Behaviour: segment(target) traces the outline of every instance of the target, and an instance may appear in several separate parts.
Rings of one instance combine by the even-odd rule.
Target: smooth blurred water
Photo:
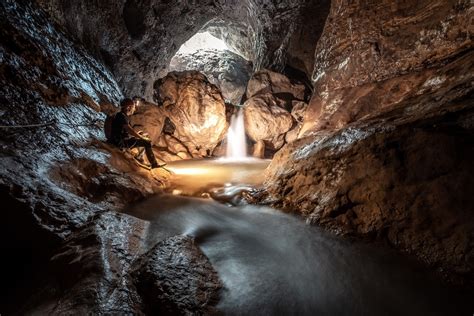
[[[445,288],[427,276],[424,269],[394,253],[380,247],[364,245],[347,241],[328,234],[316,227],[308,226],[300,219],[269,208],[249,206],[231,208],[209,200],[163,195],[149,199],[130,208],[127,213],[151,222],[147,239],[148,248],[167,237],[182,234],[194,236],[197,243],[210,260],[225,285],[218,308],[227,315],[460,315],[469,310],[469,302],[456,293]]]
[[[231,123],[228,130],[227,139],[227,145],[226,158],[235,160],[247,158],[247,149],[244,119],[243,109],[239,108],[237,112],[233,115],[231,119]]]

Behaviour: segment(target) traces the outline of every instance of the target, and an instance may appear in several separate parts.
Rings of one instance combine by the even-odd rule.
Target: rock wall
[[[302,215],[311,223],[319,224],[339,233],[387,242],[397,249],[409,253],[436,269],[448,279],[456,283],[473,286],[474,282],[473,215],[472,183],[473,131],[473,90],[474,62],[471,21],[474,8],[469,1],[427,1],[415,2],[373,1],[333,1],[325,27],[316,48],[313,76],[314,92],[305,114],[298,140],[284,147],[277,155],[268,169],[266,185],[267,195],[265,201],[279,208]]]
[[[8,311],[7,304],[16,307],[21,306],[17,299],[25,299],[29,294],[24,290],[32,290],[37,276],[42,274],[44,266],[56,247],[75,230],[79,228],[107,209],[116,209],[129,202],[159,191],[161,186],[150,174],[130,165],[119,150],[107,147],[101,126],[106,116],[100,111],[111,111],[123,95],[111,73],[84,50],[75,44],[35,6],[25,1],[13,1],[7,0],[0,3],[0,102],[2,106],[0,113],[1,128],[0,139],[1,148],[0,193],[3,205],[10,205],[2,213],[0,224],[2,254],[8,258],[7,267],[1,272],[3,288],[8,290],[1,303],[0,309]]]
[[[338,131],[322,131],[294,142],[279,151],[268,168],[266,178],[267,202],[278,208],[303,215],[311,223],[321,225],[340,234],[362,237],[372,240],[383,240],[435,268],[449,280],[472,286],[474,282],[474,199],[471,191],[474,186],[472,158],[474,154],[474,104],[471,99],[452,103],[450,112],[437,111],[409,116],[399,116],[403,110],[371,120],[354,123]]]
[[[303,131],[342,127],[346,124],[381,110],[388,110],[403,101],[428,92],[439,92],[440,97],[456,96],[470,92],[473,73],[472,68],[472,14],[474,7],[470,1],[420,1],[416,2],[372,1],[367,2],[339,0],[332,2],[331,9],[322,35],[316,47],[314,69],[312,77],[314,84],[314,92],[305,121]]]

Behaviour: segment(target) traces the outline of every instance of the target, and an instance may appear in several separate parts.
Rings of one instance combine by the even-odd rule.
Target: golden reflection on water
[[[165,167],[173,173],[170,180],[171,184],[171,189],[190,193],[206,191],[206,189],[218,187],[227,184],[245,184],[253,186],[258,186],[262,184],[263,180],[263,173],[265,169],[269,164],[271,160],[254,159],[238,160],[240,161],[221,159],[205,159],[201,160],[186,160],[171,162]]]

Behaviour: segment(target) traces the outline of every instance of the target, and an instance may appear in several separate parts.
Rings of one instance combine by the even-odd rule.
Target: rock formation
[[[305,0],[293,1],[287,0],[276,3],[272,1],[221,1],[179,2],[171,6],[168,1],[156,0],[148,0],[144,1],[130,0],[118,3],[113,1],[100,2],[88,0],[79,2],[59,0],[37,0],[38,4],[49,13],[55,21],[67,29],[69,33],[85,45],[92,54],[112,71],[127,96],[142,95],[148,101],[152,101],[154,81],[160,77],[179,48],[186,40],[199,31],[209,29],[211,33],[225,40],[253,62],[255,69],[268,68],[280,70],[288,63],[310,75],[312,69],[314,48],[324,26],[324,22],[329,10],[330,2],[326,0],[316,2]]]
[[[202,72],[208,79],[212,83],[218,87],[226,101],[236,105],[240,104],[241,99],[245,92],[247,84],[251,74],[252,68],[250,63],[240,56],[230,51],[204,50],[201,49],[191,54],[176,54],[171,61],[169,68],[170,71],[177,71],[196,70]]]
[[[3,253],[10,258],[7,269],[2,272],[3,287],[8,290],[2,303],[2,310],[9,311],[5,304],[12,304],[15,309],[30,293],[22,292],[25,288],[31,290],[35,279],[28,274],[39,270],[47,262],[57,246],[75,230],[81,227],[107,209],[116,209],[132,201],[161,190],[161,182],[155,181],[152,176],[129,163],[123,153],[106,145],[101,126],[105,116],[101,111],[111,111],[122,96],[121,92],[112,74],[79,46],[75,44],[40,11],[29,3],[13,1],[4,1],[0,4],[1,28],[1,45],[0,92],[2,131],[0,139],[2,150],[2,166],[0,170],[0,195],[4,204],[9,206],[3,214],[0,226]],[[17,277],[24,273],[26,277],[23,282]]]
[[[187,148],[189,153],[194,157],[198,157],[209,156],[217,145],[223,138],[228,126],[226,119],[225,103],[221,94],[217,87],[210,83],[203,74],[195,71],[177,73],[175,72],[169,74],[160,80],[157,86],[157,91],[163,108],[167,116],[175,128],[172,134]]]
[[[313,77],[314,90],[298,140],[283,149],[269,167],[266,188],[269,193],[266,200],[283,209],[301,214],[310,222],[319,224],[340,233],[366,237],[372,240],[385,240],[396,248],[414,255],[420,260],[436,268],[449,279],[472,285],[474,252],[473,245],[472,189],[472,164],[464,157],[472,157],[472,99],[473,65],[472,34],[468,29],[472,6],[466,1],[426,1],[402,4],[389,1],[370,3],[334,1],[323,33],[317,44]]]
[[[444,102],[461,94],[465,94],[472,81],[472,33],[469,29],[472,6],[468,1],[424,1],[404,4],[385,1],[379,4],[350,3],[346,1],[335,1],[332,6],[324,31],[316,47],[314,71],[312,76],[315,92],[312,98],[303,130],[315,130],[334,127],[339,128],[348,123],[381,110],[388,110],[403,101],[415,98],[421,94],[437,92]]]
[[[127,314],[163,311],[181,313],[212,313],[221,284],[210,263],[189,237],[175,236],[152,245],[145,241],[148,222],[119,213],[125,205],[162,191],[168,175],[162,171],[148,172],[133,164],[130,154],[105,143],[102,122],[124,96],[142,95],[145,99],[131,123],[150,134],[159,158],[166,160],[206,157],[219,150],[233,110],[216,87],[199,71],[163,74],[181,44],[199,31],[208,30],[251,61],[255,72],[247,87],[245,109],[247,132],[261,155],[280,149],[267,171],[264,189],[245,198],[274,206],[342,235],[385,243],[437,270],[447,280],[470,289],[474,286],[473,150],[474,146],[472,13],[473,6],[469,0],[373,1],[235,1],[181,1],[174,3],[162,0],[91,1],[39,0],[35,2],[6,0],[0,1],[0,130],[1,161],[0,176],[0,197],[6,207],[0,224],[2,251],[7,265],[0,273],[5,291],[0,307],[0,313],[62,314],[67,313]],[[311,76],[313,87],[309,89],[289,73]]]
[[[247,86],[246,95],[248,99],[244,104],[245,125],[246,133],[256,144],[254,150],[254,155],[258,157],[265,157],[265,147],[273,153],[279,149],[287,142],[293,141],[297,136],[302,124],[302,118],[306,109],[307,104],[303,102],[307,91],[305,86],[298,82],[292,82],[289,78],[282,74],[265,69],[255,73],[249,81]]]

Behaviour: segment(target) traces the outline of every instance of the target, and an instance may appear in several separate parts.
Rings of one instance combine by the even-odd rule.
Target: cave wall
[[[420,1],[416,2],[378,1],[355,1],[339,0],[332,2],[331,9],[322,35],[317,44],[312,78],[314,85],[314,92],[305,121],[304,131],[343,127],[346,123],[354,121],[383,109],[390,109],[403,101],[424,93],[434,93],[438,92],[442,95],[455,95],[468,92],[472,76],[472,19],[473,5],[468,1]]]
[[[302,215],[311,223],[317,224],[339,233],[385,242],[431,266],[451,281],[472,286],[474,266],[472,188],[473,108],[474,56],[471,27],[473,6],[469,1],[430,1],[408,2],[382,1],[333,1],[325,27],[316,48],[313,76],[314,89],[298,140],[285,146],[276,156],[267,170],[264,201],[284,210]]]
[[[0,195],[5,206],[2,212],[0,226],[2,254],[8,259],[7,267],[1,271],[3,296],[0,309],[7,312],[7,304],[17,308],[20,304],[17,300],[26,299],[30,293],[24,291],[33,291],[37,276],[42,277],[43,270],[55,248],[74,231],[101,213],[160,190],[160,186],[147,176],[130,167],[119,169],[113,160],[128,166],[122,152],[107,147],[102,130],[105,112],[112,111],[123,95],[111,72],[80,46],[75,43],[36,6],[26,1],[5,0],[0,3],[0,101],[1,105],[0,116],[1,123],[0,144],[1,148]]]
[[[230,41],[230,45],[244,51],[242,55],[251,57],[255,71],[265,67],[282,71],[288,60],[309,74],[309,69],[312,64],[314,47],[324,24],[322,22],[328,13],[329,1],[324,1],[314,4],[309,1],[250,1],[203,1],[197,2],[181,1],[175,2],[152,0],[138,1],[134,0],[120,1],[86,1],[74,2],[62,0],[36,0],[39,5],[48,12],[55,21],[63,26],[97,58],[103,61],[112,72],[126,95],[140,95],[152,102],[153,84],[158,77],[163,76],[170,61],[181,45],[209,22],[208,29],[214,29],[214,34]],[[216,31],[216,26],[225,27],[225,30]],[[219,21],[226,21],[225,26]]]

